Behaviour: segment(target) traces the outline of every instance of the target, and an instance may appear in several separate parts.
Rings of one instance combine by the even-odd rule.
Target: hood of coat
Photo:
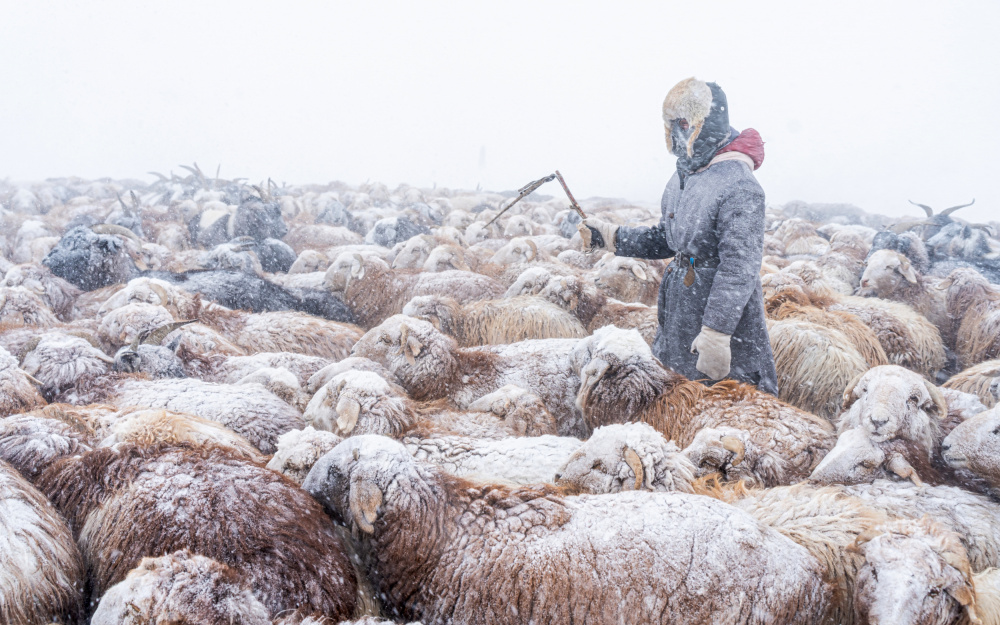
[[[749,156],[753,164],[751,169],[756,170],[762,165],[764,159],[764,143],[756,129],[748,128],[736,136],[733,140],[717,151],[713,160],[726,153],[740,153]],[[731,133],[735,134],[737,132],[734,128]]]
[[[726,95],[717,84],[703,82],[692,77],[675,85],[666,96],[662,108],[667,147],[677,158],[677,170],[683,186],[684,177],[707,165],[717,152],[732,139]]]

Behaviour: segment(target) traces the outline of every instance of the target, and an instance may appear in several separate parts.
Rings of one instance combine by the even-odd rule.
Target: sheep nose
[[[950,449],[951,445],[944,442],[942,442],[940,446],[940,450],[942,454],[946,452]]]
[[[556,481],[558,481],[561,479],[562,475],[561,473],[556,473],[554,477],[555,482]]]
[[[869,280],[867,279],[862,279],[860,284],[861,284],[862,287],[868,287],[869,285]]]

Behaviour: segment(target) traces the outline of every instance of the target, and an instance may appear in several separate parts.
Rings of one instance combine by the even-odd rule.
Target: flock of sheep
[[[582,253],[575,215],[564,200],[533,195],[488,225],[511,195],[380,185],[259,185],[207,176],[197,166],[154,182],[57,179],[29,186],[0,185],[0,623],[314,625],[339,622],[516,623],[922,624],[1000,623],[1000,249],[994,225],[965,223],[952,208],[904,223],[850,209],[797,203],[770,208],[761,276],[781,397],[729,380],[708,386],[663,368],[649,350],[657,329],[656,293],[668,263]],[[623,225],[653,224],[658,210],[596,198],[582,203],[586,212]]]

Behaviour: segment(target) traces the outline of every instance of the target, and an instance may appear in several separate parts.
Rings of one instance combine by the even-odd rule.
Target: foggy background
[[[1000,97],[996,28],[1000,4],[994,1],[949,3],[905,1],[815,3],[793,2],[530,2],[476,3],[178,2],[150,4],[95,0],[87,2],[4,2],[0,44],[0,177],[18,181],[68,176],[154,179],[146,171],[168,172],[195,161],[210,175],[221,162],[221,176],[305,183],[339,181],[511,190],[559,168],[578,197],[604,196],[656,203],[675,165],[665,148],[660,108],[668,88],[688,75],[719,83],[728,95],[733,126],[757,128],[766,142],[766,162],[757,173],[771,204],[800,199],[812,202],[849,202],[886,215],[921,214],[907,199],[942,208],[976,199],[976,205],[958,214],[972,220],[997,219],[1000,194],[996,180]]]

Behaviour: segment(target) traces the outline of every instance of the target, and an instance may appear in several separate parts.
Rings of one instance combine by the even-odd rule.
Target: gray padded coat
[[[759,271],[762,260],[765,203],[763,190],[747,164],[738,160],[724,160],[686,177],[683,191],[676,172],[667,184],[661,201],[662,221],[654,227],[621,227],[617,232],[616,255],[640,258],[675,258],[664,274],[658,297],[658,320],[660,326],[651,350],[665,365],[693,380],[704,380],[706,376],[696,369],[697,356],[690,352],[691,345],[703,325],[731,336],[732,360],[729,378],[756,385],[759,390],[777,395],[777,377],[766,325]],[[685,286],[684,279],[693,257],[695,280],[690,287]]]

